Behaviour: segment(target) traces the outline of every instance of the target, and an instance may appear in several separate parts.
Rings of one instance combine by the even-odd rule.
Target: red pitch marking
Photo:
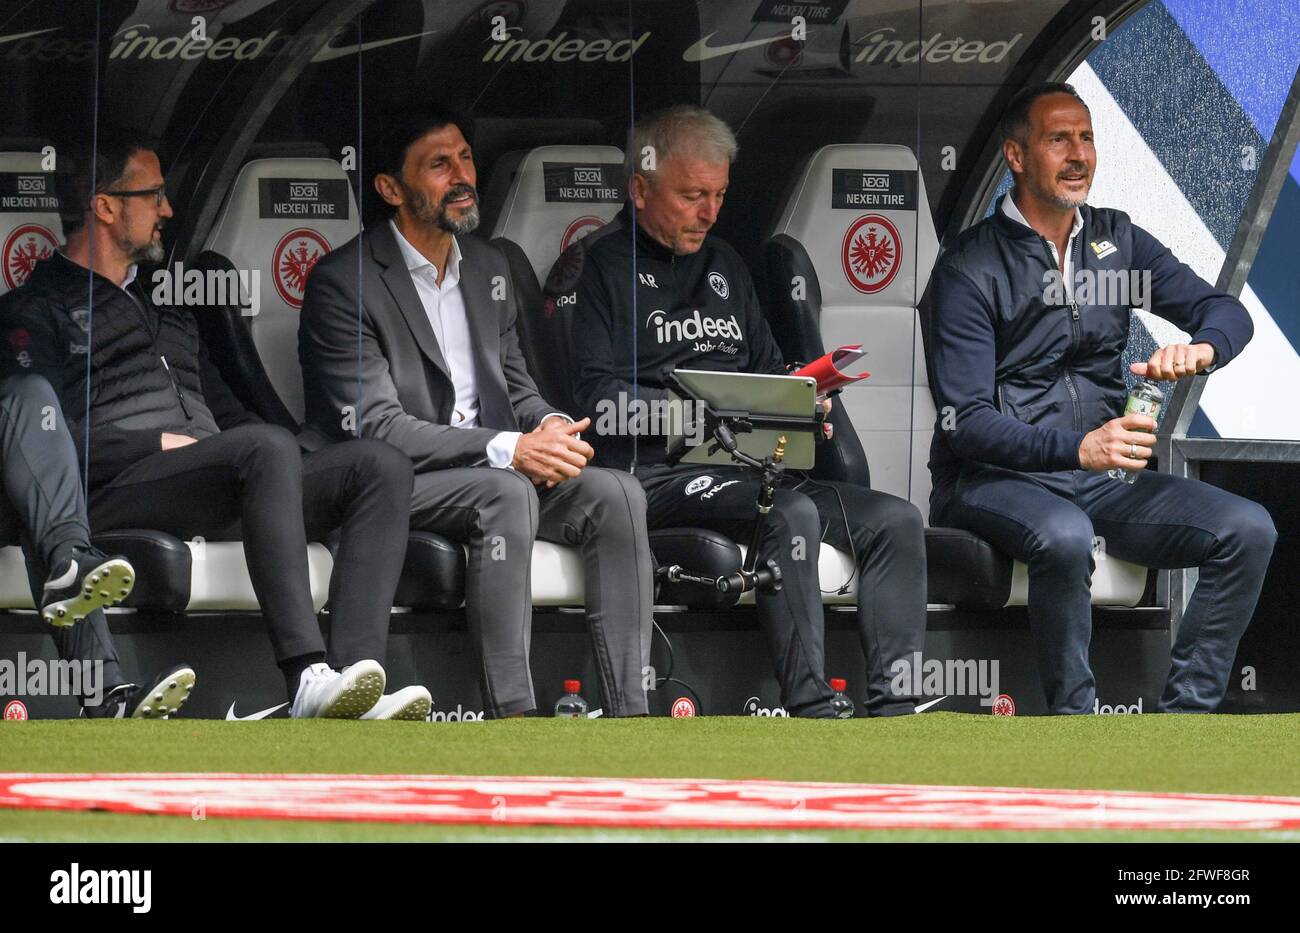
[[[1300,798],[987,787],[880,785],[763,781],[415,775],[107,774],[0,774],[0,807],[188,815],[201,803],[209,817],[227,817],[398,822],[709,828],[928,829],[1041,830],[1127,829],[1132,830],[1225,829],[1276,830],[1300,828]]]

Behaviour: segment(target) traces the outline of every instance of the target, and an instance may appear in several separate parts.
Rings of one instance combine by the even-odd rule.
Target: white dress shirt
[[[453,236],[441,285],[436,267],[405,238],[390,219],[392,230],[445,361],[455,392],[455,403],[451,426],[459,428],[479,427],[479,399],[476,383],[476,369],[466,308],[460,285],[459,269],[461,258],[459,246]],[[489,464],[495,468],[510,467],[521,432],[502,431],[496,434],[488,444],[486,452]]]
[[[1083,221],[1080,210],[1076,207],[1074,222],[1067,242],[1064,266],[1062,267],[1060,254],[1055,243],[1046,238],[1056,268],[1062,271],[1065,294],[1073,302],[1074,254],[1074,240],[1083,228]],[[1027,227],[1031,226],[1008,193],[1002,200],[1002,212],[1011,219]]]

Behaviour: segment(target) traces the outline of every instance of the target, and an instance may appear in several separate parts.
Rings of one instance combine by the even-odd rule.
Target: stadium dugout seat
[[[37,262],[50,256],[63,242],[63,230],[59,212],[54,173],[42,168],[44,157],[40,151],[0,151],[0,244],[3,250],[3,267],[0,271],[0,295],[24,283]]]
[[[841,413],[833,448],[848,442],[836,462],[817,464],[817,473],[833,479],[863,476],[864,467],[856,461],[864,449],[871,460],[871,487],[910,500],[928,517],[930,478],[927,464],[935,417],[917,308],[939,251],[922,175],[912,151],[904,146],[848,144],[823,147],[811,155],[797,172],[782,211],[765,248],[770,300],[766,308],[776,337],[787,357],[808,360],[843,344],[862,344],[868,353],[863,364],[871,378],[846,389],[835,406]],[[930,603],[992,609],[1026,604],[1028,568],[1010,560],[977,536],[961,530],[926,527]],[[1146,589],[1147,569],[1112,558],[1097,561],[1092,583],[1093,605],[1136,606]],[[821,561],[823,588],[847,576],[849,557],[823,547]],[[844,438],[846,420],[858,426],[855,437]],[[847,594],[826,601],[849,601]]]
[[[137,569],[138,583],[125,606],[169,611],[246,610],[257,609],[240,542],[181,541],[173,536],[150,530],[121,530],[93,536],[96,544],[106,551],[126,555]],[[0,152],[0,241],[3,245],[4,269],[0,279],[0,293],[23,284],[36,262],[49,256],[64,240],[53,173],[42,171],[43,157],[38,144],[25,146],[29,151]],[[31,609],[33,602],[21,548],[11,545],[0,550],[0,608]],[[327,597],[331,559],[328,550],[318,545],[309,548],[309,566],[314,604],[319,609]]]
[[[581,238],[612,220],[622,208],[625,197],[624,157],[618,147],[563,145],[507,153],[495,164],[485,197],[496,219],[490,242],[506,257],[520,308],[517,329],[528,368],[544,398],[565,411],[575,410],[570,388],[569,316],[553,307],[543,295],[566,291],[562,276],[581,272]],[[652,550],[659,564],[676,564],[716,575],[733,572],[741,566],[741,549],[722,535],[702,529],[664,529],[651,532]],[[534,549],[534,601],[536,605],[581,605],[583,597],[581,563],[567,549],[540,541]],[[736,598],[696,586],[663,584],[656,601],[665,605],[685,605],[695,608],[719,608],[733,604]],[[555,574],[542,574],[542,570],[554,566]]]
[[[53,173],[44,171],[40,144],[31,140],[16,144],[1,145],[0,149],[26,151],[0,151],[0,295],[24,283],[37,262],[53,253],[64,240]],[[0,542],[9,545],[0,549],[0,608],[32,608],[33,604],[22,552],[15,542]]]
[[[201,316],[209,344],[240,351],[223,362],[222,371],[241,400],[267,420],[295,430],[304,415],[303,386],[298,360],[298,320],[308,273],[321,256],[360,233],[356,204],[347,175],[336,161],[328,158],[283,157],[254,159],[243,166],[233,184],[198,259],[201,269],[258,273],[258,307],[240,307],[238,299]]]
[[[566,411],[573,410],[568,367],[568,315],[553,318],[554,308],[546,306],[542,291],[560,256],[583,236],[607,224],[622,209],[625,189],[623,152],[614,146],[541,146],[531,150],[507,153],[495,164],[485,200],[500,204],[490,241],[507,257],[521,312],[517,325],[530,371],[544,398]]]
[[[256,315],[246,301],[234,300],[204,309],[199,316],[207,345],[223,376],[243,403],[266,420],[296,431],[303,415],[303,386],[297,348],[298,321],[307,275],[322,255],[356,236],[361,229],[354,192],[340,164],[324,156],[325,148],[312,143],[282,144],[262,149],[286,154],[252,159],[240,169],[196,264],[201,270],[256,272],[261,286]],[[439,535],[416,531],[409,536],[405,565],[396,596],[397,605],[417,609],[454,609],[464,601],[464,549]],[[321,545],[312,544],[311,551],[326,551]],[[328,593],[328,571],[321,582]]]

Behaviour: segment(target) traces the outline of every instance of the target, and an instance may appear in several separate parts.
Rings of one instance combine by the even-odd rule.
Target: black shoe
[[[195,672],[187,665],[181,664],[168,668],[147,687],[130,684],[120,685],[109,692],[99,705],[82,707],[82,718],[123,718],[166,719],[177,712],[189,697],[196,680]]]
[[[124,600],[131,593],[135,580],[134,568],[125,558],[118,556],[111,557],[93,548],[73,548],[71,556],[56,567],[45,584],[41,600],[41,616],[47,623],[61,627],[75,625],[96,609],[114,605]]]
[[[801,707],[787,709],[788,718],[827,719],[840,719],[839,713],[832,705],[830,700],[818,700]]]

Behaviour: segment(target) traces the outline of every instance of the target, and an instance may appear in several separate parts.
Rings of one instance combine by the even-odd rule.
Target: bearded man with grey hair
[[[667,403],[662,372],[676,368],[784,375],[788,369],[768,327],[746,265],[729,245],[709,234],[721,208],[738,145],[726,123],[699,107],[678,106],[641,120],[633,130],[629,166],[629,204],[612,223],[580,240],[559,263],[548,284],[555,314],[567,314],[574,355],[572,389],[580,414],[592,415],[625,398]],[[857,623],[866,661],[865,707],[870,716],[913,713],[916,697],[895,690],[896,661],[911,662],[923,646],[926,617],[926,566],[922,517],[908,501],[863,487],[788,474],[767,518],[758,561],[776,560],[784,577],[781,592],[757,595],[759,618],[766,631],[785,709],[793,716],[827,719],[841,714],[825,676],[822,592],[850,581],[818,579],[818,552],[821,541],[853,555],[858,592]],[[664,435],[618,436],[596,433],[597,463],[633,472],[645,488],[651,527],[697,526],[747,541],[754,517],[760,478],[745,467],[669,466]],[[555,287],[575,268],[580,270],[574,287]]]

